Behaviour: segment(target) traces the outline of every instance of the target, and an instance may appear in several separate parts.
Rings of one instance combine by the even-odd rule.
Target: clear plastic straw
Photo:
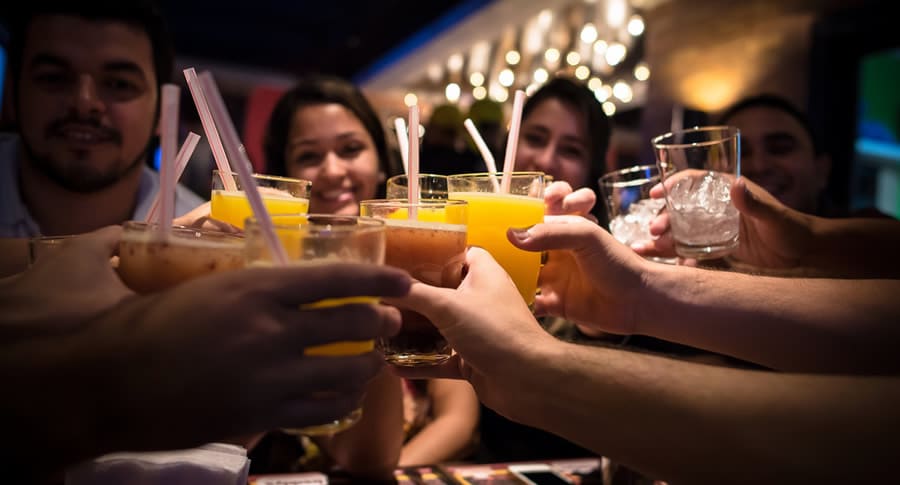
[[[467,118],[464,122],[464,126],[473,140],[484,161],[492,183],[493,184],[494,192],[500,192],[500,186],[496,176],[497,170],[495,161],[493,155],[478,131],[474,123],[471,119]]]
[[[524,104],[525,94],[523,90],[517,90],[515,94],[509,134],[508,135],[501,186],[501,193],[509,193],[511,182],[511,177],[515,167],[515,160],[523,107]]]
[[[177,146],[180,88],[173,84],[164,84],[161,91],[160,128],[161,161],[160,168],[160,187],[157,194],[160,198],[160,206],[157,229],[157,234],[161,240],[168,237],[174,215],[175,189],[175,162]]]
[[[183,71],[186,81],[199,114],[201,122],[213,155],[223,186],[226,191],[236,191],[237,189],[232,176],[230,166],[215,123],[212,117],[206,96],[202,87],[199,82],[195,69],[191,67]]]
[[[418,137],[419,131],[419,110],[418,105],[414,105],[409,108],[408,136],[409,144],[409,166],[407,175],[408,183],[408,199],[409,205],[408,218],[412,220],[417,219],[417,205],[419,201],[419,141]]]
[[[199,77],[203,90],[207,97],[213,120],[221,128],[224,146],[234,159],[234,166],[244,192],[249,202],[276,265],[286,265],[288,261],[285,249],[276,235],[271,217],[266,210],[251,170],[251,164],[247,156],[245,148],[241,143],[233,122],[226,109],[224,101],[212,76],[209,72],[203,72]]]
[[[400,150],[403,169],[405,174],[409,174],[409,160],[407,130],[405,120],[401,117],[397,117],[394,121],[395,130],[397,138],[399,150]]]
[[[184,171],[190,158],[195,150],[200,138],[196,133],[190,132],[187,137],[184,143],[179,151],[175,161],[175,183],[177,183]],[[145,218],[145,223],[150,223],[158,218],[158,214],[162,191],[160,189],[156,195],[150,209]]]

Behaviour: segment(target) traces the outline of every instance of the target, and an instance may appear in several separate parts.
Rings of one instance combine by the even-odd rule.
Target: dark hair
[[[171,37],[159,8],[155,1],[151,0],[28,0],[24,6],[18,6],[16,12],[12,15],[9,60],[14,89],[16,91],[23,66],[25,42],[31,24],[37,16],[62,15],[75,17],[91,21],[102,21],[121,22],[140,29],[148,36],[151,44],[155,74],[157,79],[157,88],[171,81],[174,67],[174,49]]]
[[[719,116],[719,124],[726,124],[729,119],[735,116],[740,112],[748,109],[760,107],[765,108],[770,108],[781,111],[795,119],[803,128],[809,137],[814,151],[815,155],[821,155],[823,150],[821,145],[814,133],[807,117],[801,111],[785,98],[774,94],[762,94],[743,98],[728,108]]]
[[[602,109],[602,105],[596,98],[594,94],[585,84],[566,77],[556,77],[541,87],[528,99],[523,108],[522,119],[526,119],[531,111],[545,100],[556,99],[571,107],[582,115],[586,123],[586,127],[590,164],[588,187],[595,189],[595,182],[606,172],[606,157],[612,130],[612,122]]]
[[[268,123],[263,143],[266,160],[266,173],[274,175],[286,175],[286,149],[292,120],[298,109],[308,106],[334,103],[341,105],[353,113],[360,121],[375,143],[379,166],[388,178],[399,173],[388,149],[383,125],[372,107],[360,90],[350,83],[338,77],[319,75],[304,77],[290,90],[281,97],[273,110]]]

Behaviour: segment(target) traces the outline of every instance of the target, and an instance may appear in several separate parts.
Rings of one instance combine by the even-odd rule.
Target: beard
[[[100,191],[113,185],[130,173],[143,162],[150,146],[149,140],[146,148],[137,155],[134,159],[127,162],[116,159],[109,169],[101,169],[94,167],[90,160],[91,154],[87,151],[76,151],[70,155],[68,160],[61,160],[48,153],[39,153],[25,136],[21,136],[21,142],[26,154],[32,165],[36,170],[60,187],[75,193],[91,193]],[[118,132],[110,128],[102,127],[95,120],[69,119],[59,120],[48,126],[46,134],[48,138],[62,139],[62,128],[69,123],[75,123],[91,125],[96,129],[102,129],[105,134],[106,142],[122,147],[122,137]]]

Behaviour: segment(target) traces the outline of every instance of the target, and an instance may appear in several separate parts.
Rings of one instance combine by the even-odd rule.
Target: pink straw
[[[162,240],[168,236],[174,216],[175,188],[175,161],[177,146],[180,88],[173,84],[164,84],[161,91],[160,131],[161,145],[160,187],[157,195],[161,198],[157,230],[157,234]]]
[[[221,129],[225,148],[236,158],[234,165],[243,190],[248,199],[253,213],[256,218],[268,247],[274,258],[276,265],[286,265],[288,261],[285,249],[276,235],[271,217],[266,210],[261,196],[250,168],[251,164],[247,156],[245,148],[241,143],[232,119],[228,113],[223,99],[211,74],[207,71],[199,76],[202,88],[207,97],[213,119]]]
[[[418,105],[414,105],[409,108],[408,136],[409,156],[409,166],[407,176],[408,184],[408,199],[409,205],[408,218],[412,220],[417,219],[417,205],[419,201],[419,136],[419,110]]]
[[[467,118],[464,122],[464,126],[475,143],[479,151],[483,158],[495,192],[499,192],[500,188],[499,183],[496,177],[497,170],[495,160],[493,155],[478,131],[474,123],[471,119]]]
[[[401,117],[397,117],[394,121],[396,136],[397,136],[398,146],[400,150],[404,173],[408,174],[409,170],[409,166],[408,135],[405,120]]]
[[[177,183],[186,167],[201,137],[195,133],[190,132],[187,137],[185,142],[179,151],[175,161],[175,183]],[[144,219],[148,223],[158,218],[158,214],[162,191],[160,189],[156,195],[150,209]]]
[[[198,80],[197,74],[194,68],[188,68],[183,71],[186,81],[199,114],[202,125],[213,154],[214,159],[216,164],[223,187],[227,191],[237,191],[226,154],[211,114],[207,99],[203,89]]]
[[[509,193],[510,189],[512,172],[514,171],[516,153],[525,96],[524,91],[518,89],[515,93],[510,129],[508,136],[501,186],[501,193]]]

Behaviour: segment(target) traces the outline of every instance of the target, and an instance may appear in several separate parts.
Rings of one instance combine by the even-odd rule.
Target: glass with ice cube
[[[740,134],[737,128],[725,126],[693,127],[661,135],[652,140],[656,155],[658,167],[662,170],[666,189],[666,204],[677,254],[683,258],[712,259],[725,256],[737,248],[739,232],[739,213],[730,201],[730,186],[740,174]]]
[[[623,244],[630,245],[641,242],[649,241],[653,239],[649,231],[650,224],[665,204],[664,199],[651,199],[649,195],[650,189],[661,181],[658,167],[654,165],[639,165],[607,173],[597,180],[600,192],[606,204],[609,222],[608,227],[612,235]]]

